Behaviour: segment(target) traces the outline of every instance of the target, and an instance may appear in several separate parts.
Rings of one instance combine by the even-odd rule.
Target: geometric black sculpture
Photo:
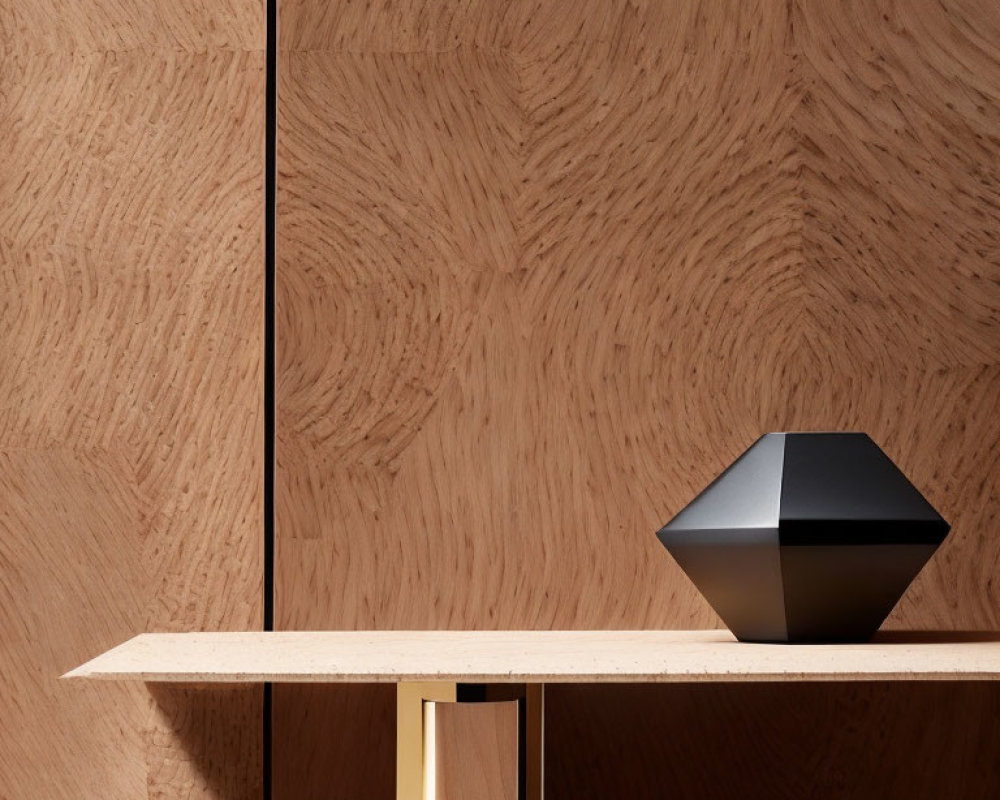
[[[868,640],[948,533],[949,525],[865,433],[766,433],[658,533],[659,539],[739,640],[772,642]]]

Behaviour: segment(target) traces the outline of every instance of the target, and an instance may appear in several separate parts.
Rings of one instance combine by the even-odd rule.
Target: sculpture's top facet
[[[785,434],[765,434],[671,520],[664,530],[699,530],[736,527],[743,528],[777,527],[779,519]]]
[[[891,528],[901,523],[916,524],[939,542],[947,532],[947,523],[867,434],[851,432],[766,433],[681,511],[660,532],[728,528],[739,529],[773,527],[798,521],[871,523],[884,521]],[[883,540],[893,539],[884,533],[878,536]]]

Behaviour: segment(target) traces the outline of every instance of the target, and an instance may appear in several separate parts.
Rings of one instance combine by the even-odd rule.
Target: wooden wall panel
[[[650,558],[650,532],[752,438],[757,426],[744,409],[705,407],[705,381],[690,377],[704,359],[723,362],[706,330],[718,330],[733,358],[755,364],[769,340],[770,327],[795,320],[779,292],[801,269],[796,242],[794,148],[786,120],[801,100],[773,12],[749,37],[715,45],[719,32],[696,17],[680,40],[662,43],[633,19],[621,20],[618,40],[604,41],[599,27],[585,38],[558,29],[537,39],[528,25],[518,49],[477,47],[465,42],[446,52],[283,52],[280,84],[278,614],[284,626],[412,627],[481,625],[499,627],[706,625],[715,620],[668,557]],[[607,558],[610,535],[618,556]]]
[[[480,703],[437,703],[435,709],[435,800],[468,800],[473,797],[482,800],[518,800],[518,701]]]
[[[1000,693],[987,683],[915,683],[895,684],[856,684],[617,686],[549,686],[546,724],[549,748],[546,766],[547,797],[592,800],[614,796],[648,800],[671,797],[717,800],[739,797],[857,800],[955,797],[984,800],[995,796],[1000,780],[1000,728],[994,723],[1000,708]]]
[[[300,685],[278,684],[273,687],[273,796],[307,800],[326,800],[330,798],[395,798],[396,720],[396,687],[391,684],[320,684]]]
[[[111,4],[3,0],[0,4],[0,132],[4,152],[0,172],[0,486],[0,798],[252,797],[260,793],[260,726],[250,726],[235,747],[220,740],[222,718],[260,719],[260,691],[177,696],[156,702],[142,687],[59,683],[59,674],[141,630],[254,629],[262,625],[261,579],[264,8],[255,0],[212,4],[127,2]],[[194,726],[211,731],[202,737],[181,735]],[[190,752],[199,741],[209,752]]]
[[[1000,455],[1000,168],[1000,12],[989,3],[581,3],[437,3],[349,4],[297,0],[280,6],[278,237],[277,625],[285,628],[506,627],[701,627],[721,624],[652,534],[764,430],[867,429],[953,523],[953,534],[889,618],[894,627],[996,628],[1000,611],[993,575],[1000,560]],[[586,720],[567,711],[548,742],[553,759],[569,759],[571,743],[597,753]],[[943,765],[960,765],[956,742],[932,733],[913,744]],[[902,688],[885,704],[889,727],[919,724]],[[979,770],[969,796],[996,794],[995,772]],[[342,732],[362,751],[387,731],[359,732],[345,722]],[[814,796],[839,797],[836,770],[818,776]],[[825,737],[839,743],[844,717],[818,715]],[[837,690],[817,688],[802,703],[839,703]],[[650,715],[667,712],[671,689],[650,696]],[[760,749],[749,768],[776,770],[775,756]],[[612,772],[590,786],[595,795],[615,795]],[[301,707],[293,687],[281,687],[275,703]],[[753,695],[733,690],[732,701],[755,708]],[[791,722],[778,708],[772,730],[787,731]],[[294,797],[296,789],[278,780],[275,796]],[[676,764],[699,758],[682,748]]]

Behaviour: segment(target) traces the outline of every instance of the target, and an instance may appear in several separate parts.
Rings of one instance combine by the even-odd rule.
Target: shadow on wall
[[[548,685],[546,692],[546,800],[641,800],[667,797],[715,800],[742,798],[848,800],[938,798],[1000,798],[1000,725],[1000,684],[984,682],[856,683],[779,684]],[[311,736],[274,740],[274,800],[392,800],[394,796],[395,744],[395,691],[393,686],[276,685],[275,711],[287,725],[310,731]],[[996,634],[970,632],[914,634],[889,632],[880,637],[891,642],[995,639]]]
[[[391,684],[275,684],[274,689],[274,731],[301,731],[304,735],[275,737],[273,748],[273,800],[395,800],[396,688]]]
[[[263,795],[261,766],[262,744],[262,687],[258,685],[236,686],[148,683],[147,687],[152,697],[152,718],[146,728],[144,745],[148,770],[148,798],[204,797],[225,800],[259,800]]]
[[[547,693],[546,772],[547,800],[625,797],[635,800],[669,797],[720,800],[734,798],[816,798],[846,800],[937,798],[994,798],[1000,796],[1000,765],[994,757],[1000,747],[1000,686],[989,683],[860,683],[551,686]]]

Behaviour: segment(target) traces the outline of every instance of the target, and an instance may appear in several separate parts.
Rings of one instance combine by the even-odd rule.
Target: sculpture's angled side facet
[[[736,636],[747,641],[856,641],[869,639],[947,534],[949,526],[866,433],[773,433],[764,435],[660,531],[657,536]]]

